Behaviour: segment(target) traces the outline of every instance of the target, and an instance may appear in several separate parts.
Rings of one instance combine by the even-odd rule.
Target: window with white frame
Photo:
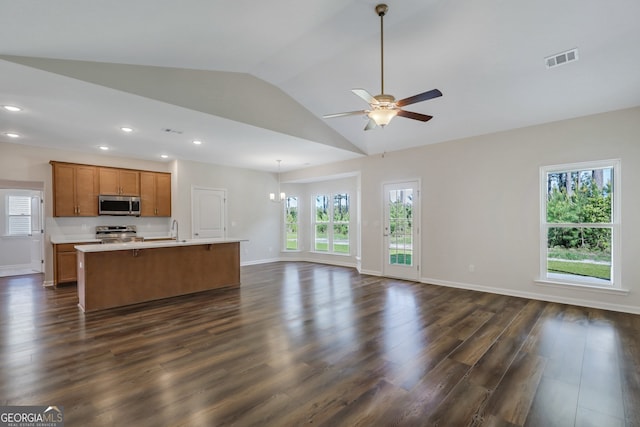
[[[350,196],[346,193],[338,193],[336,194],[323,194],[315,196],[315,202],[313,219],[314,241],[314,251],[340,254],[350,254],[350,235],[349,231],[350,215]]]
[[[284,220],[285,240],[284,249],[287,250],[294,251],[299,250],[299,222],[298,199],[296,196],[287,196],[284,202]]]
[[[541,278],[545,280],[591,285],[620,287],[619,243],[620,233],[620,162],[616,160],[549,166],[541,168]]]
[[[8,195],[6,200],[7,212],[7,234],[10,236],[23,236],[31,234],[31,197],[27,196]]]

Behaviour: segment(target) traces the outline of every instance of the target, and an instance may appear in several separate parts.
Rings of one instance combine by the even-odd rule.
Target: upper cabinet
[[[141,216],[160,216],[167,217],[171,216],[171,173],[144,171],[50,161],[53,172],[53,199],[54,203],[53,216],[57,217],[78,216],[98,216],[98,195],[140,196],[141,200]]]
[[[53,169],[53,184],[54,216],[98,216],[98,199],[99,181],[97,168],[94,166],[55,162],[51,162]]]
[[[140,172],[140,186],[141,208],[141,216],[158,216],[167,217],[171,216],[171,174],[167,173],[153,172]]]
[[[104,195],[115,195],[138,196],[140,195],[140,172],[136,170],[122,169],[99,167],[99,183],[100,189],[99,194]]]

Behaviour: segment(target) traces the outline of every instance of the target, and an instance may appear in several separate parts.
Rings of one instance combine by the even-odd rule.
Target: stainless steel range
[[[136,226],[132,225],[128,225],[124,226],[96,226],[96,239],[101,240],[101,243],[121,243],[128,242],[143,241],[143,238],[137,236]]]

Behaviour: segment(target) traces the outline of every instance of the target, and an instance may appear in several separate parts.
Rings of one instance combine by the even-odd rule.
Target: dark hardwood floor
[[[77,308],[76,286],[43,289],[41,274],[0,279],[0,405],[64,405],[65,426],[224,426],[289,426],[312,425],[343,426],[640,426],[640,316],[394,280],[358,274],[354,269],[306,263],[276,263],[242,268],[242,286],[87,314]]]

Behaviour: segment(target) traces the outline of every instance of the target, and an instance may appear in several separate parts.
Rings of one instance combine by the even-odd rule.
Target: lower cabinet
[[[54,272],[54,287],[62,283],[77,282],[77,258],[75,246],[83,243],[63,243],[65,244],[53,244]],[[85,244],[95,244],[93,243],[84,243]]]

